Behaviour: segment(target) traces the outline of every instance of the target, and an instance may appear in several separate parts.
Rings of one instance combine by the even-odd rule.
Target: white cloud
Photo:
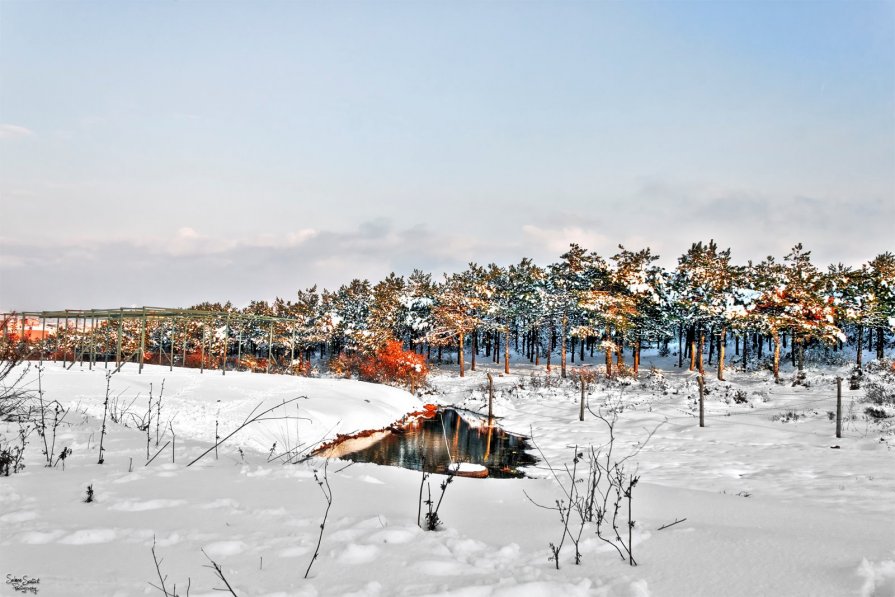
[[[18,138],[31,136],[35,133],[26,127],[7,123],[0,123],[0,138]]]
[[[586,249],[601,251],[608,247],[614,246],[610,238],[600,232],[578,226],[567,226],[551,228],[528,224],[521,227],[526,239],[525,246],[537,245],[544,252],[549,253],[553,258],[567,251],[570,244],[575,243]]]

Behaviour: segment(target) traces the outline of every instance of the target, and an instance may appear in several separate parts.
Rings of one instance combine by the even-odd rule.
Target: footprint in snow
[[[246,548],[246,544],[241,541],[222,541],[211,543],[205,546],[204,550],[209,556],[216,557],[222,557],[235,555],[243,552]]]
[[[401,528],[385,529],[371,534],[367,539],[367,543],[405,544],[412,541],[416,536],[422,532],[418,527],[413,527],[412,529],[408,528],[400,529]]]
[[[135,500],[125,500],[109,507],[110,510],[130,512],[136,512],[175,507],[185,504],[186,500],[166,499],[156,499],[143,501]]]
[[[65,534],[63,530],[52,530],[54,531],[42,532],[36,531],[23,534],[20,539],[21,543],[35,545],[47,544],[53,542],[57,539]]]
[[[20,510],[13,512],[0,516],[0,522],[22,522],[34,519],[38,517],[37,512],[28,510]]]
[[[235,500],[227,498],[221,498],[200,506],[197,506],[202,509],[228,508],[234,508],[234,509],[239,507],[239,502]]]
[[[117,536],[117,532],[113,529],[81,529],[64,537],[58,541],[58,543],[68,545],[84,545],[106,543],[114,541]]]
[[[338,555],[338,561],[343,564],[352,565],[365,564],[375,560],[379,553],[379,548],[373,545],[368,545],[350,544]]]
[[[310,548],[297,546],[284,549],[278,552],[278,557],[283,558],[288,558],[299,557],[304,555],[310,552]]]
[[[421,575],[442,576],[446,576],[478,574],[482,572],[474,569],[454,561],[441,561],[429,560],[420,562],[415,566],[415,570]]]

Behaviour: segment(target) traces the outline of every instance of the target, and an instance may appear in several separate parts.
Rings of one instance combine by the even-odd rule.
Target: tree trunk
[[[718,380],[724,381],[725,354],[727,337],[727,331],[726,327],[722,327],[719,344],[718,367]]]
[[[773,371],[774,375],[775,383],[779,383],[779,372],[780,350],[780,341],[779,332],[774,331],[772,338],[773,338],[774,351],[773,364]]]
[[[742,353],[743,361],[743,372],[747,372],[748,368],[748,333],[744,333],[743,342],[743,349]]]
[[[798,350],[798,371],[804,371],[804,340],[801,336],[796,340],[795,338],[793,343],[795,348]]]
[[[877,327],[877,332],[876,355],[878,360],[884,359],[885,332],[885,328],[881,327]]]
[[[505,374],[510,374],[510,355],[509,351],[510,341],[510,329],[507,325],[506,333],[505,350],[504,349]]]
[[[712,364],[714,354],[715,344],[714,328],[710,328],[709,335],[710,340],[709,345],[709,350],[708,365],[711,366]]]
[[[857,354],[856,363],[858,367],[862,367],[863,337],[863,326],[858,324],[857,329],[857,343],[856,341]]]
[[[683,325],[679,323],[678,334],[678,367],[682,369],[683,363]]]
[[[639,372],[640,355],[642,340],[639,334],[636,336],[636,340],[634,348],[633,363],[633,372],[636,378]]]
[[[606,374],[607,378],[612,376],[612,354],[610,329],[607,325],[605,335],[605,339],[606,343],[604,348],[605,350],[605,360]]]
[[[567,376],[566,347],[568,322],[566,313],[564,313],[562,318],[561,335],[560,341],[561,349],[561,376],[564,380]]]
[[[472,372],[476,370],[476,357],[478,353],[478,343],[477,339],[478,335],[477,330],[472,330],[472,343],[471,368]]]
[[[460,330],[458,341],[458,358],[460,373],[460,377],[465,377],[465,373],[464,350],[464,333]]]
[[[695,330],[692,325],[688,331],[689,341],[689,356],[690,360],[689,371],[694,371],[696,368],[696,334]]]
[[[703,357],[705,338],[703,331],[700,326],[698,337],[697,353],[698,369],[700,375],[704,375],[704,370]]]
[[[539,367],[540,361],[540,344],[541,336],[540,329],[537,329],[534,335],[535,339],[534,347],[535,359],[535,365]]]

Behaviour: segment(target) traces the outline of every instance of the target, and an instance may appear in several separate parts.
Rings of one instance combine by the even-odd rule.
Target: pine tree
[[[870,323],[876,329],[877,335],[876,346],[878,359],[883,359],[886,333],[895,331],[895,256],[890,251],[877,256],[868,265],[869,285],[871,292],[870,310],[871,314]]]
[[[405,318],[405,308],[401,300],[406,288],[406,284],[403,278],[391,272],[386,278],[375,285],[372,290],[372,297],[368,315],[367,328],[369,332],[368,344],[375,351],[382,347],[390,340],[401,338],[402,324]]]
[[[445,281],[439,290],[433,310],[434,327],[429,334],[429,338],[432,343],[444,345],[455,342],[458,347],[458,357],[461,377],[465,376],[464,344],[466,335],[476,329],[482,323],[478,316],[483,305],[477,291],[471,287],[471,278],[462,274],[454,274],[446,277]]]
[[[734,286],[735,272],[730,263],[730,249],[720,251],[713,239],[706,244],[699,242],[693,244],[688,252],[679,258],[677,270],[677,285],[683,321],[689,328],[691,359],[690,371],[698,366],[699,374],[704,374],[703,353],[706,333],[718,329],[722,342],[726,342],[726,333],[729,322],[725,316],[733,300],[732,294]],[[719,379],[723,379],[723,357],[719,366]]]

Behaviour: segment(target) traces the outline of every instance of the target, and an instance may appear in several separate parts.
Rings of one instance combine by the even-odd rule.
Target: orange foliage
[[[391,340],[371,355],[343,354],[331,360],[330,365],[331,371],[337,375],[349,378],[353,373],[361,380],[387,384],[408,386],[412,389],[419,387],[425,380],[428,370],[424,357],[412,351],[404,350],[401,341]]]
[[[201,352],[188,352],[184,359],[184,366],[188,368],[201,368],[203,360]],[[215,368],[217,364],[208,354],[204,354],[204,368]]]

